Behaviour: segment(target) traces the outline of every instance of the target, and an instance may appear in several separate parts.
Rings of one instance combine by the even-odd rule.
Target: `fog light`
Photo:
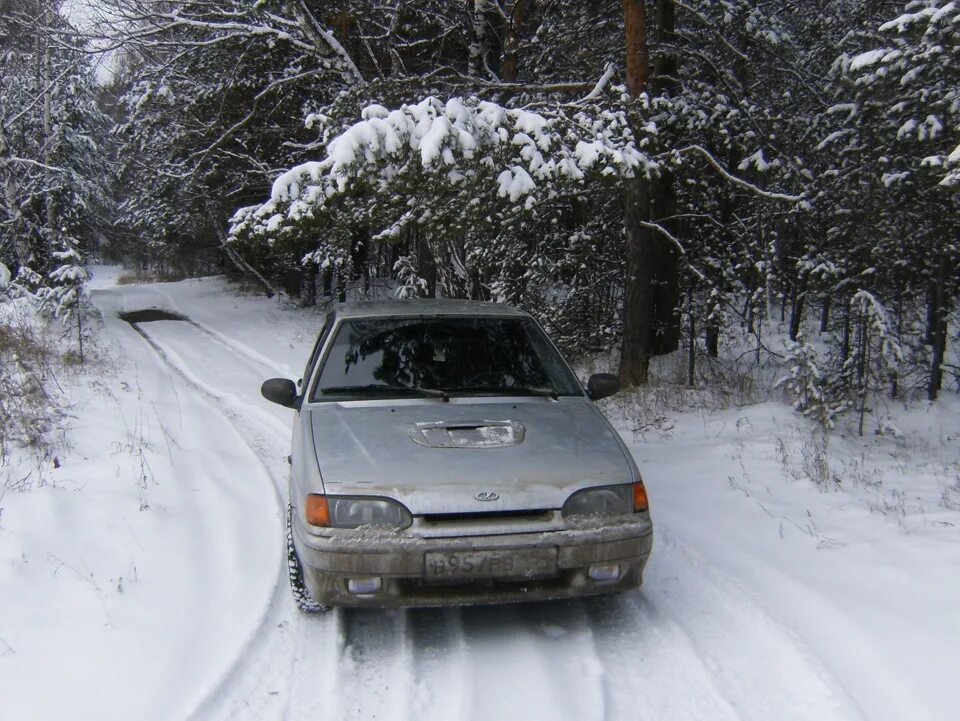
[[[588,577],[594,581],[610,581],[617,580],[620,576],[620,565],[616,563],[610,564],[599,564],[590,566],[588,570]]]
[[[355,578],[347,579],[347,588],[350,593],[355,594],[370,594],[378,592],[381,588],[382,583],[380,577],[366,577],[364,578]]]

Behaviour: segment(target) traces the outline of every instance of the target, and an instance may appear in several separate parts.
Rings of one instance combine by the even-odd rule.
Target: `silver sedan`
[[[288,553],[293,594],[303,611],[332,605],[387,607],[488,603],[566,598],[621,591],[639,586],[651,547],[652,531],[645,487],[628,449],[592,401],[619,390],[615,375],[592,375],[585,389],[534,318],[504,304],[426,300],[342,304],[328,315],[299,383],[284,378],[265,381],[261,393],[268,399],[294,409],[288,524]]]

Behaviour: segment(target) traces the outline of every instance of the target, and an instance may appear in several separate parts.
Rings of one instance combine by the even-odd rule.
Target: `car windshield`
[[[507,394],[518,395],[581,395],[582,391],[576,379],[535,322],[525,318],[473,317],[381,318],[348,320],[340,324],[310,400],[350,397],[375,397],[483,395]]]

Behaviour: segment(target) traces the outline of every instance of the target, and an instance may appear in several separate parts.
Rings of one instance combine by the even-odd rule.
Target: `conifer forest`
[[[790,370],[783,382],[799,409],[825,423],[869,395],[935,397],[960,376],[948,350],[956,341],[960,243],[960,3],[940,0],[165,0],[0,0],[0,267],[3,292],[28,295],[50,314],[69,318],[82,303],[87,263],[106,259],[177,277],[223,271],[308,306],[358,298],[436,296],[505,301],[535,314],[564,350],[575,355],[615,352],[624,384],[645,384],[653,357],[680,351],[689,384],[708,383],[726,344],[752,363],[776,353]],[[777,351],[766,343],[772,327],[783,327],[791,342]]]

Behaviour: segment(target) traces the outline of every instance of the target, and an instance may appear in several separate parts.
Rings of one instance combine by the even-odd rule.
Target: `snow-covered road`
[[[712,581],[706,569],[697,569],[694,557],[669,540],[658,545],[659,559],[647,584],[661,591],[592,601],[446,610],[374,611],[339,610],[312,618],[298,614],[286,596],[286,579],[277,575],[275,558],[261,568],[246,566],[265,606],[242,652],[224,656],[221,677],[194,713],[194,718],[253,719],[577,719],[581,721],[612,719],[808,720],[856,719],[861,716],[813,656],[734,588]],[[183,389],[177,395],[197,394],[219,411],[219,418],[204,429],[205,438],[241,437],[247,448],[232,448],[226,455],[257,455],[273,483],[278,503],[238,509],[243,518],[259,517],[274,524],[276,548],[280,549],[280,516],[289,439],[289,412],[259,399],[259,384],[283,366],[268,362],[269,342],[253,349],[193,320],[145,323],[136,326],[168,377],[160,385]],[[150,287],[120,286],[101,295],[103,310],[160,307],[183,311],[170,296],[145,297]],[[244,553],[252,545],[242,525],[237,535],[220,541]],[[216,558],[202,557],[203,564],[217,565]],[[229,486],[222,487],[228,501],[234,494]]]
[[[937,713],[918,704],[910,716],[901,714],[912,688],[890,696],[883,663],[872,665],[862,677],[835,673],[847,667],[815,648],[794,615],[780,617],[767,586],[746,587],[716,563],[717,545],[739,541],[690,531],[673,508],[658,517],[658,486],[672,481],[649,474],[657,539],[643,590],[621,596],[580,601],[488,607],[383,611],[335,610],[311,617],[298,613],[289,596],[282,551],[290,413],[259,398],[260,382],[274,375],[296,377],[314,330],[295,331],[269,315],[236,322],[239,315],[203,302],[204,293],[178,293],[177,285],[98,288],[94,295],[117,353],[135,369],[138,432],[150,466],[141,504],[150,508],[128,524],[146,539],[137,553],[139,576],[126,599],[97,597],[111,618],[111,639],[93,629],[78,642],[102,668],[96,673],[70,675],[79,657],[53,659],[51,672],[41,675],[20,668],[1,682],[0,713],[3,718],[111,718],[264,721],[273,719],[492,720],[811,721],[936,721]],[[117,313],[161,307],[188,317],[129,326]],[[43,696],[41,683],[62,673],[69,678],[62,698]],[[798,583],[785,574],[777,592],[784,596]],[[750,549],[732,547],[724,555],[748,559]],[[13,699],[12,715],[3,712],[4,698]],[[869,669],[880,668],[871,687]]]

